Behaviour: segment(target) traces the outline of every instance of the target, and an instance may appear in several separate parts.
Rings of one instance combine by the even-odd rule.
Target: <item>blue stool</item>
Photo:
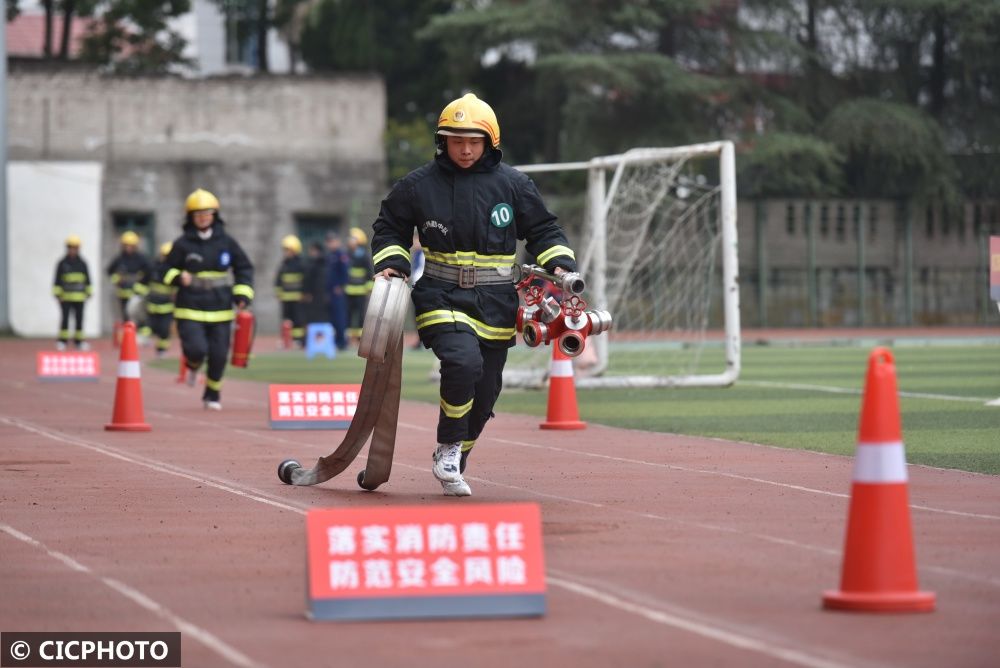
[[[318,323],[308,323],[307,330],[305,348],[305,352],[307,359],[312,359],[316,354],[321,353],[325,354],[330,360],[336,358],[336,349],[334,343],[334,330],[332,324],[325,322]]]

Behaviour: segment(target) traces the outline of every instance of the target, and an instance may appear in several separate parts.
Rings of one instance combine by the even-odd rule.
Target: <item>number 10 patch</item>
[[[513,220],[514,214],[511,205],[504,203],[500,203],[493,208],[490,215],[490,223],[496,227],[501,228],[507,227]]]

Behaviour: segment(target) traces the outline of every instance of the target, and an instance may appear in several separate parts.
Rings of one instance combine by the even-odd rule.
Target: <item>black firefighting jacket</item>
[[[57,263],[52,291],[53,295],[61,302],[83,302],[93,293],[87,265],[80,256],[70,258],[67,254]]]
[[[412,232],[416,226],[426,260],[459,266],[507,268],[514,263],[517,239],[525,240],[527,249],[548,272],[559,266],[569,271],[576,271],[575,256],[554,214],[547,209],[531,178],[501,162],[501,151],[488,148],[483,157],[466,171],[456,166],[442,151],[433,161],[400,179],[382,203],[371,244],[376,273],[390,267],[409,275]],[[418,330],[424,341],[440,328],[471,331],[484,343],[496,347],[514,346],[515,322],[518,299],[513,283],[477,285],[469,289],[423,274],[412,292]]]
[[[148,288],[148,293],[146,297],[146,311],[152,315],[161,315],[174,313],[174,300],[177,288],[164,282],[165,273],[171,268],[165,259],[157,263],[149,273],[145,284]]]
[[[276,295],[281,302],[302,302],[304,282],[305,266],[300,255],[294,255],[290,258],[285,258],[280,266],[274,283]]]
[[[226,233],[222,219],[217,217],[211,228],[212,236],[205,240],[200,238],[196,227],[190,222],[185,224],[183,235],[175,241],[166,261],[169,266],[164,276],[164,284],[178,286],[174,314],[175,318],[211,323],[231,321],[234,317],[233,302],[242,301],[248,304],[253,300],[253,265],[237,241]],[[190,286],[181,286],[180,275],[183,270],[190,272],[194,278]]]
[[[116,294],[119,299],[129,299],[134,293],[141,296],[146,294],[146,276],[151,269],[149,261],[142,253],[135,251],[130,253],[120,252],[107,267],[107,274],[112,282],[116,287]]]

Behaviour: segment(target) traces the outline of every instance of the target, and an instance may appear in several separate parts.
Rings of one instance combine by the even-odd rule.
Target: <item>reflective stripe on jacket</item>
[[[409,275],[412,234],[415,227],[427,259],[454,266],[495,267],[514,263],[517,239],[524,240],[528,251],[550,272],[559,266],[569,271],[576,271],[575,257],[554,214],[548,210],[530,177],[501,162],[501,152],[488,148],[482,159],[469,169],[460,169],[444,154],[400,180],[383,201],[374,228],[372,247],[376,273],[390,267]],[[429,336],[438,328],[470,331],[488,345],[513,346],[518,299],[513,283],[480,285],[468,289],[424,275],[417,283],[412,293],[420,335]]]

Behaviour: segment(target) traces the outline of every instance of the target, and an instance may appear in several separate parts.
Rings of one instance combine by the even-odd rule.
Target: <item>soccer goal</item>
[[[619,155],[597,157],[585,162],[518,166],[534,179],[545,199],[577,241],[578,264],[588,286],[584,296],[590,308],[610,310],[614,321],[611,331],[588,339],[589,350],[574,360],[577,387],[731,386],[740,372],[740,331],[734,146],[729,141],[666,148],[636,148]],[[536,386],[544,382],[551,352],[548,346],[531,349],[520,345],[512,351],[504,381],[507,386]]]

